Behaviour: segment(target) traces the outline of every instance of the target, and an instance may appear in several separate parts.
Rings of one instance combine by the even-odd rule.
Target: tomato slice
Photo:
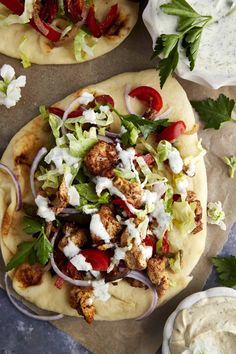
[[[158,92],[158,91],[151,87],[147,86],[139,86],[131,91],[128,96],[135,97],[140,100],[146,102],[147,106],[151,108],[158,112],[159,111],[160,111],[163,105],[162,97],[161,96]]]
[[[112,202],[112,204],[120,206],[123,210],[124,208],[124,210],[129,218],[135,217],[134,216],[134,215],[129,209],[126,204],[124,200],[123,201],[120,197],[116,197]]]
[[[162,242],[162,252],[166,254],[167,256],[170,252],[170,247],[169,242],[168,235],[167,231],[166,231],[163,237]]]
[[[48,109],[49,113],[51,113],[57,115],[62,118],[64,113],[64,110],[61,109],[56,107],[49,107]],[[82,107],[80,107],[74,111],[70,112],[68,116],[68,118],[73,118],[78,117],[82,115],[84,110]]]
[[[113,108],[114,106],[114,102],[113,98],[109,95],[98,95],[100,96],[96,96],[95,99],[98,103],[105,104],[110,104]]]
[[[105,271],[108,269],[110,262],[110,258],[105,251],[103,251],[95,249],[85,249],[80,252],[86,259],[87,262],[91,263],[93,270],[101,271]]]
[[[86,21],[86,23],[89,29],[94,37],[97,38],[101,37],[102,34],[101,33],[100,27],[96,19],[95,15],[95,11],[94,6],[91,6],[88,13]]]
[[[153,255],[156,251],[156,246],[152,239],[148,234],[145,239],[143,241],[146,246],[151,246],[153,249]]]
[[[113,24],[116,20],[119,14],[118,8],[118,4],[114,4],[116,5],[113,5],[105,18],[100,24],[100,29],[102,34],[105,34]]]
[[[20,15],[22,14],[24,10],[24,6],[22,4],[19,0],[1,0],[0,3],[2,3],[4,5],[10,10],[14,13],[18,15]]]
[[[157,136],[159,142],[161,140],[166,140],[170,142],[174,141],[175,140],[181,135],[183,134],[186,129],[186,126],[184,122],[180,120],[171,124],[171,125],[167,127]]]

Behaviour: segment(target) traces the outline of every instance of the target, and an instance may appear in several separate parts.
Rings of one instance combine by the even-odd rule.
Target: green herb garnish
[[[208,24],[211,21],[212,17],[202,15],[197,12],[184,0],[171,0],[171,3],[161,5],[160,7],[165,14],[178,16],[179,20],[177,28],[178,34],[163,34],[158,37],[152,58],[162,54],[163,59],[161,59],[159,64],[160,74],[160,83],[162,88],[167,78],[173,73],[177,66],[179,59],[179,46],[181,45],[185,49],[186,55],[190,63],[191,72],[194,68],[200,43],[202,31]]]
[[[225,286],[231,287],[235,287],[236,285],[236,256],[231,255],[231,256],[226,257],[216,256],[218,257],[213,257],[212,261],[215,267],[218,274],[220,283]]]
[[[229,167],[229,174],[230,178],[233,178],[234,176],[234,174],[236,170],[236,156],[228,156],[230,157],[225,156],[224,158],[223,156],[223,160]]]
[[[230,121],[234,121],[231,116],[235,105],[235,101],[229,98],[223,94],[220,94],[218,99],[214,100],[210,98],[202,101],[191,101],[192,105],[199,115],[200,119],[205,122],[204,129],[210,128],[219,129],[224,122]]]

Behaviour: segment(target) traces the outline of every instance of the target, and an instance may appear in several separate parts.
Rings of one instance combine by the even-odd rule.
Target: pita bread
[[[194,115],[186,94],[177,81],[173,78],[168,79],[162,90],[160,89],[158,73],[153,69],[140,72],[122,74],[105,81],[78,91],[59,102],[54,106],[64,109],[83,91],[100,94],[109,94],[113,97],[118,111],[127,112],[124,97],[124,91],[127,84],[133,87],[147,85],[155,88],[160,92],[164,102],[163,110],[172,107],[173,109],[169,119],[175,121],[181,119],[185,121],[188,130],[192,129],[195,123]],[[46,124],[40,116],[32,120],[13,137],[2,157],[2,162],[8,165],[16,173],[21,185],[24,202],[34,203],[29,186],[29,170],[34,156],[41,147],[47,144],[48,136],[46,130]],[[203,230],[197,234],[188,236],[183,242],[183,269],[178,273],[169,273],[172,285],[159,302],[159,306],[167,301],[184,289],[192,279],[190,275],[204,250],[206,237],[206,214],[207,182],[204,161],[200,160],[197,164],[196,175],[189,180],[190,185],[189,189],[194,191],[201,202],[203,210]],[[110,284],[109,291],[112,297],[105,303],[95,300],[96,313],[95,320],[118,320],[138,317],[149,307],[151,299],[150,291],[130,286],[126,281],[120,281],[116,287]],[[17,245],[24,240],[31,239],[23,231],[21,227],[21,221],[23,217],[23,211],[15,212],[16,198],[13,184],[6,174],[0,172],[0,213],[1,235],[1,246],[4,259],[6,263],[16,253]],[[77,312],[71,308],[68,301],[70,284],[66,284],[61,291],[54,286],[55,279],[51,277],[50,273],[45,273],[40,285],[23,288],[13,276],[13,286],[17,293],[38,307],[72,316],[78,316]],[[197,155],[197,134],[183,135],[179,138],[181,156]],[[118,120],[112,125],[112,130],[116,131],[120,125]]]
[[[30,62],[38,64],[69,64],[78,63],[75,58],[73,45],[73,41],[63,46],[57,47],[50,41],[31,27],[30,25],[13,24],[9,26],[0,27],[0,53],[16,58],[21,58],[20,51],[23,51],[25,55],[29,58]],[[130,33],[136,23],[138,16],[138,10],[139,6],[137,3],[127,0],[107,0],[103,1],[99,0],[94,0],[97,19],[102,20],[108,12],[111,6],[118,3],[120,11],[121,26],[117,34],[103,36],[99,38],[93,50],[94,56],[83,61],[91,60],[98,57],[112,50],[122,43]],[[3,5],[0,8],[0,15],[4,15],[5,11]]]

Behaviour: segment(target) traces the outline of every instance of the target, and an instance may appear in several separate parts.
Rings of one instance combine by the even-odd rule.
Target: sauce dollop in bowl
[[[236,342],[236,290],[225,287],[217,287],[205,291],[199,292],[189,296],[183,300],[169,317],[164,327],[163,338],[162,354],[190,354],[194,353],[215,354],[235,354]]]
[[[209,87],[216,89],[223,86],[236,85],[236,4],[235,0],[187,0],[188,4],[192,6],[195,11],[204,16],[212,16],[212,19],[202,32],[198,53],[194,68],[191,72],[189,65],[189,61],[182,45],[179,45],[179,60],[178,65],[175,71],[177,75],[183,78],[200,84]],[[143,20],[152,38],[154,48],[158,37],[162,34],[176,34],[179,17],[171,15],[165,14],[160,7],[163,4],[170,3],[170,0],[149,0],[143,14]]]

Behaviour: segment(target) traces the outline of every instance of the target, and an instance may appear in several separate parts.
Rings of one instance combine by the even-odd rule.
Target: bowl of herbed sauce
[[[177,75],[185,79],[196,82],[205,86],[217,89],[220,87],[230,85],[236,85],[236,0],[187,0],[187,3],[192,7],[194,11],[200,15],[199,20],[203,19],[202,23],[207,19],[206,24],[198,34],[195,28],[195,38],[193,32],[189,33],[193,35],[188,40],[195,44],[191,46],[193,52],[197,50],[197,54],[193,70],[190,70],[190,61],[186,54],[186,37],[182,36],[179,25],[179,21],[183,19],[183,17],[171,14],[164,13],[160,5],[172,3],[170,0],[149,0],[148,4],[143,14],[143,20],[153,40],[153,50],[155,47],[157,39],[163,34],[169,35],[174,34],[180,35],[181,39],[177,44],[179,58],[177,67],[175,71]],[[174,62],[170,57],[169,65]],[[188,26],[189,32],[192,26]],[[212,17],[209,21],[207,17]]]
[[[193,294],[182,301],[174,312],[169,317],[164,327],[163,338],[162,354],[236,354],[236,290],[224,287],[217,287],[208,290]]]

